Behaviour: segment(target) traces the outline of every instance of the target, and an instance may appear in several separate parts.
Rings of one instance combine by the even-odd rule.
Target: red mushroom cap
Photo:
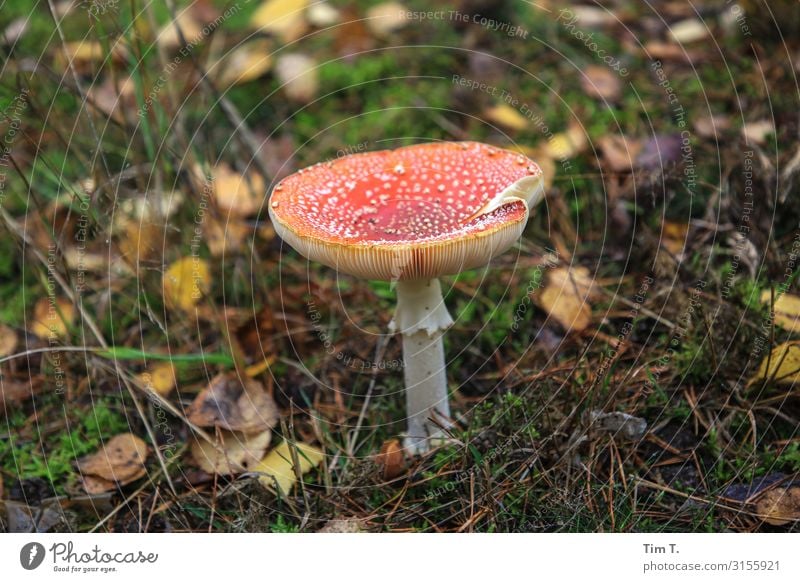
[[[369,279],[398,280],[433,278],[485,265],[495,256],[509,248],[521,234],[527,221],[529,210],[543,195],[542,171],[534,162],[519,154],[477,142],[439,142],[347,156],[312,166],[289,176],[274,188],[269,201],[269,212],[278,235],[304,256],[350,274]]]

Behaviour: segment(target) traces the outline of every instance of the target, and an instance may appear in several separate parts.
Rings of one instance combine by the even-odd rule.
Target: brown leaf
[[[590,96],[607,101],[615,101],[620,98],[622,91],[622,84],[619,75],[615,73],[609,68],[597,65],[590,65],[585,68],[581,77],[581,85],[584,91]]]
[[[720,133],[730,129],[731,125],[730,118],[724,115],[714,115],[710,116],[699,117],[694,120],[694,128],[697,135],[704,138],[718,138]]]
[[[684,250],[689,230],[689,224],[672,221],[664,221],[662,230],[660,243],[666,250],[676,257],[680,257]]]
[[[201,469],[211,474],[228,475],[247,471],[259,463],[264,456],[271,440],[272,432],[268,431],[248,435],[244,433],[220,430],[214,445],[198,437],[191,446],[191,453],[194,460]]]
[[[767,119],[762,120],[746,122],[745,126],[742,129],[742,133],[747,143],[754,143],[758,145],[763,145],[766,141],[768,135],[775,133],[775,127],[772,121]]]
[[[606,135],[598,139],[598,145],[602,152],[603,160],[610,170],[614,172],[629,172],[633,170],[635,160],[641,148],[641,143],[637,140],[619,135]]]
[[[31,398],[34,394],[35,390],[34,384],[29,382],[20,382],[8,379],[3,379],[0,374],[0,413],[13,412],[20,403]]]
[[[539,305],[567,331],[581,331],[587,328],[591,322],[591,309],[587,299],[590,290],[587,286],[588,269],[586,272],[578,271],[577,275],[567,267],[558,267],[551,270],[548,275],[547,282],[538,297]]]
[[[220,374],[198,395],[187,410],[187,420],[201,427],[218,427],[226,430],[253,433],[265,432],[277,425],[279,414],[277,408],[272,398],[264,389],[260,382],[247,378],[241,380],[234,374]]]
[[[779,488],[774,488],[767,491],[761,496],[756,503],[756,511],[763,518],[765,522],[771,525],[784,525],[794,521],[800,520],[800,486],[792,486],[787,489]]]
[[[110,482],[114,482],[124,485],[140,478],[147,472],[144,465],[149,452],[147,444],[140,438],[130,433],[126,433],[114,437],[105,443],[101,450],[78,461],[78,468],[81,473]]]
[[[401,444],[398,440],[394,439],[383,443],[379,452],[374,461],[383,469],[383,479],[388,480],[393,479],[404,473],[406,469],[406,462],[403,448]]]

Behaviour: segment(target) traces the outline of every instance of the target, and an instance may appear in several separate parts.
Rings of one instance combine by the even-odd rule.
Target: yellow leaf
[[[68,330],[68,326],[73,322],[74,316],[74,308],[73,303],[64,298],[49,298],[45,297],[38,300],[34,307],[34,320],[31,327],[31,332],[41,339],[48,340],[51,338],[63,338],[67,336]]]
[[[519,130],[525,129],[528,125],[528,119],[524,116],[516,109],[506,104],[500,104],[495,106],[491,107],[484,111],[484,116],[490,121],[497,124],[502,125],[510,129]]]
[[[161,362],[151,367],[149,371],[146,371],[138,375],[138,378],[145,388],[153,391],[163,396],[167,395],[173,390],[177,383],[175,369],[171,362]]]
[[[377,37],[384,37],[404,27],[410,21],[406,16],[407,10],[402,4],[395,2],[387,2],[372,7],[368,10],[366,15],[367,21],[367,26]]]
[[[213,189],[216,202],[220,209],[235,216],[247,216],[257,213],[260,208],[266,192],[266,187],[262,176],[258,172],[252,171],[244,175],[237,172],[226,164],[220,163],[215,167],[213,172],[214,184]]]
[[[788,294],[776,294],[774,304],[772,307],[774,314],[774,323],[791,333],[796,333],[800,332],[800,297]],[[772,295],[770,290],[764,290],[761,295],[761,302],[770,306]]]
[[[259,39],[239,46],[226,55],[223,59],[216,64],[213,70],[223,88],[227,88],[234,85],[246,83],[259,78],[270,70],[272,63],[270,52],[270,45],[266,39]]]
[[[16,332],[10,327],[4,324],[0,323],[0,357],[4,357],[14,353],[18,344],[18,340]]]
[[[552,159],[561,160],[571,159],[584,150],[588,144],[587,136],[584,129],[578,125],[573,125],[565,132],[556,134],[551,137],[544,148],[544,152]]]
[[[262,473],[260,480],[262,484],[270,488],[276,488],[284,494],[288,493],[296,482],[296,474],[288,441],[284,441],[274,449],[257,465],[251,469],[255,472]],[[304,443],[295,443],[300,474],[305,474],[322,462],[325,454],[320,449]]]
[[[793,384],[800,379],[800,342],[787,342],[774,348],[770,354],[762,360],[761,364],[758,371],[749,382],[749,386],[765,380],[772,380],[781,384]]]
[[[547,283],[542,290],[538,299],[540,306],[567,331],[581,331],[587,328],[591,322],[591,309],[588,302],[588,296],[591,291],[592,284],[588,272],[579,269],[571,270],[566,267],[559,267],[553,269],[548,276]]]
[[[681,223],[670,221],[665,221],[662,228],[662,232],[661,245],[673,255],[677,257],[683,253],[689,229],[689,225],[685,223]]]
[[[278,35],[285,41],[291,41],[301,36],[306,26],[304,11],[308,4],[308,0],[266,0],[253,14],[250,21],[251,27]]]
[[[208,293],[210,286],[210,270],[206,261],[196,257],[185,257],[174,262],[167,270],[163,278],[163,289],[165,300],[169,305],[186,311],[191,310],[204,294]]]

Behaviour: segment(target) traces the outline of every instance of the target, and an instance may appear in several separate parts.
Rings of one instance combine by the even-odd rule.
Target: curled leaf
[[[214,444],[199,438],[191,445],[191,455],[200,468],[208,473],[215,473],[221,475],[228,475],[247,471],[258,464],[262,458],[271,440],[271,430],[255,434],[249,434],[221,430]]]
[[[113,436],[101,449],[95,453],[85,457],[78,462],[78,468],[82,474],[94,478],[87,484],[91,487],[99,487],[104,485],[103,481],[113,484],[125,485],[140,478],[146,474],[145,463],[149,450],[147,445],[141,438],[129,433]]]

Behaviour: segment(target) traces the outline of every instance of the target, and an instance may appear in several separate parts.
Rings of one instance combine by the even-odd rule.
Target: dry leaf
[[[675,23],[669,27],[669,33],[673,40],[678,43],[689,43],[698,41],[704,39],[709,36],[710,31],[704,22],[696,18],[691,18]]]
[[[162,48],[169,50],[173,50],[183,46],[185,44],[181,40],[177,29],[175,23],[179,26],[185,42],[186,43],[194,42],[201,38],[203,34],[203,24],[197,17],[194,11],[190,6],[178,13],[175,20],[171,20],[161,28],[157,36],[156,41]]]
[[[186,257],[173,262],[165,273],[163,279],[163,290],[165,299],[168,305],[187,311],[191,310],[204,295],[209,292],[211,280],[209,267],[206,261],[197,257]]]
[[[9,413],[14,411],[16,405],[31,398],[37,390],[35,390],[39,387],[30,382],[20,382],[8,379],[4,379],[0,374],[0,413]]]
[[[316,63],[312,58],[300,53],[283,54],[276,63],[276,75],[286,95],[290,100],[302,103],[310,102],[317,94],[319,83]]]
[[[576,124],[571,126],[566,132],[556,134],[551,137],[544,148],[544,153],[549,157],[556,160],[564,160],[573,158],[584,150],[588,144],[586,133],[579,125]]]
[[[91,73],[93,68],[98,68],[106,63],[115,62],[123,62],[127,52],[123,45],[118,43],[114,44],[110,56],[99,41],[82,40],[63,43],[58,48],[54,60],[58,68],[65,69],[71,64],[81,74]]]
[[[511,129],[518,130],[525,129],[528,125],[528,119],[524,116],[516,109],[506,104],[500,104],[489,108],[484,111],[484,117],[494,123]]]
[[[394,32],[404,27],[409,21],[406,16],[407,10],[402,4],[395,2],[387,2],[372,7],[367,12],[367,27],[376,37],[385,37]]]
[[[796,333],[800,332],[800,297],[789,294],[776,294],[774,304],[772,307],[774,314],[774,323],[791,333]],[[772,292],[769,290],[764,290],[761,295],[761,302],[766,305],[770,306],[772,299]]]
[[[116,482],[90,475],[85,475],[80,475],[80,481],[86,493],[90,495],[96,495],[117,489],[118,486]]]
[[[51,338],[63,338],[67,336],[69,326],[74,320],[74,307],[73,303],[65,298],[49,298],[45,297],[38,300],[34,307],[33,322],[30,329],[31,332],[41,339],[48,340]]]
[[[317,533],[359,533],[364,532],[364,528],[362,522],[354,518],[349,519],[333,519],[327,522]]]
[[[192,457],[200,468],[208,473],[223,475],[227,475],[249,471],[253,467],[263,458],[271,440],[272,432],[268,431],[248,435],[244,433],[220,430],[218,436],[215,440],[216,446],[198,437],[191,446]]]
[[[619,75],[611,71],[609,68],[597,65],[592,65],[585,68],[581,77],[581,85],[584,91],[590,96],[609,101],[615,101],[620,98],[622,91],[622,86]]]
[[[242,249],[246,240],[252,229],[246,224],[234,220],[218,219],[207,215],[203,225],[203,230],[206,244],[212,256],[217,257],[239,253]]]
[[[724,115],[714,115],[710,116],[699,117],[694,120],[694,128],[696,133],[701,137],[709,139],[712,138],[717,138],[719,133],[730,129],[731,125],[730,118]]]
[[[786,342],[774,348],[770,354],[763,359],[758,371],[751,379],[748,385],[751,386],[765,380],[773,380],[778,383],[783,384],[793,384],[800,379],[800,342]]]
[[[220,86],[224,89],[234,85],[246,83],[257,79],[265,74],[270,70],[272,63],[270,43],[265,39],[258,39],[240,45],[227,54],[211,69],[215,75]]]
[[[686,243],[689,227],[688,223],[682,223],[671,221],[664,221],[660,242],[663,247],[669,252],[676,257],[681,257]]]
[[[383,443],[379,452],[374,461],[383,469],[383,479],[388,480],[393,479],[404,473],[406,469],[406,463],[404,450],[401,444],[398,440],[394,439]]]
[[[309,7],[306,13],[309,23],[314,26],[320,28],[326,28],[335,25],[341,21],[341,15],[337,9],[333,7],[327,2],[316,2]]]
[[[277,408],[272,398],[264,389],[260,382],[247,378],[241,380],[234,374],[220,374],[197,396],[188,409],[186,415],[189,421],[201,427],[218,427],[225,430],[252,433],[264,432],[277,425],[279,414]]]
[[[103,447],[95,453],[85,457],[78,462],[78,468],[81,473],[110,482],[114,482],[125,485],[147,474],[144,464],[149,452],[147,444],[140,438],[130,433],[126,433],[114,437],[105,443]]]
[[[246,217],[257,213],[260,209],[264,199],[266,191],[264,180],[260,173],[253,171],[243,174],[236,172],[228,164],[220,163],[215,167],[213,172],[214,196],[218,207],[226,213],[239,217]]]
[[[252,468],[253,472],[263,473],[259,481],[268,488],[277,488],[282,494],[287,494],[295,484],[297,479],[292,454],[288,441],[284,441],[274,449],[258,464]],[[298,461],[300,475],[305,474],[322,462],[324,455],[322,450],[301,442],[294,444]]]
[[[800,486],[792,486],[787,489],[779,488],[774,488],[767,491],[761,496],[756,503],[756,511],[763,518],[765,522],[771,525],[784,525],[791,522],[800,520]]]
[[[775,127],[771,120],[763,120],[746,122],[746,123],[742,129],[742,133],[747,143],[751,142],[762,146],[766,141],[767,136],[775,133]]]
[[[551,270],[548,275],[547,282],[538,297],[538,304],[567,331],[581,331],[587,328],[591,322],[591,309],[587,299],[592,286],[586,282],[587,274],[579,271],[577,273],[567,267],[558,267]]]
[[[294,41],[303,34],[307,26],[304,12],[309,0],[267,0],[253,13],[250,23],[253,28],[277,35],[286,42]]]
[[[628,172],[632,171],[636,159],[641,149],[641,143],[637,140],[619,135],[606,135],[598,139],[598,145],[602,153],[604,162],[612,172]]]
[[[18,344],[17,332],[12,328],[4,324],[0,323],[0,357],[4,357],[14,353]]]
[[[175,387],[177,383],[175,367],[171,362],[159,362],[146,371],[138,375],[138,379],[145,387],[145,389],[151,390],[162,396],[167,396]]]

